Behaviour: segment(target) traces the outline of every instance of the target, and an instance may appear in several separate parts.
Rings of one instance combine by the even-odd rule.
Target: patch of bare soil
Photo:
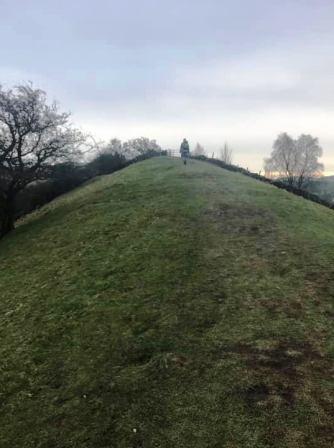
[[[311,379],[310,390],[318,388],[318,380],[333,377],[334,372],[333,363],[307,341],[303,342],[293,341],[276,341],[278,342],[269,348],[258,348],[248,344],[239,343],[232,347],[224,350],[225,354],[232,353],[242,358],[248,371],[253,372],[255,378],[259,378],[259,382],[252,385],[247,389],[241,392],[246,403],[250,405],[270,405],[272,404],[293,406],[298,398],[298,392],[304,387],[304,381],[306,376]],[[327,403],[325,407],[321,400],[321,393],[315,398],[326,414],[330,413],[334,413],[334,403]]]

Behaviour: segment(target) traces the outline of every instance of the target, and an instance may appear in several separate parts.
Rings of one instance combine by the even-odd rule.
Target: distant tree
[[[273,177],[283,177],[291,185],[293,184],[295,179],[296,157],[296,150],[295,141],[286,133],[281,133],[275,141],[273,145],[273,150],[270,158],[264,160],[264,167],[266,175]]]
[[[195,156],[204,155],[205,155],[205,151],[204,147],[197,142],[197,143],[194,149],[193,153]]]
[[[102,147],[101,152],[104,154],[122,154],[123,150],[123,146],[121,140],[120,140],[116,138],[112,138],[109,143]]]
[[[232,158],[233,150],[229,147],[227,143],[226,142],[220,152],[220,157],[223,162],[230,165],[231,163],[232,165]]]
[[[296,141],[286,133],[281,133],[273,144],[273,150],[270,157],[264,160],[264,167],[266,176],[271,177],[278,177],[284,179],[289,185],[293,185],[301,188],[312,178],[320,175],[324,168],[323,164],[319,163],[318,159],[322,154],[322,149],[319,145],[318,139],[308,135],[301,135]]]
[[[322,156],[322,149],[319,144],[318,139],[310,135],[306,135],[302,134],[296,142],[297,163],[297,187],[302,188],[311,178],[317,177],[321,175],[324,169],[323,164],[318,161],[318,158]]]
[[[79,152],[79,147],[85,140],[82,134],[70,126],[68,113],[59,113],[56,103],[50,105],[46,104],[46,94],[41,90],[35,89],[30,85],[22,85],[13,89],[5,90],[0,86],[0,237],[3,236],[14,228],[15,210],[15,198],[27,185],[34,181],[47,178],[51,167],[56,162],[68,160]]]
[[[122,148],[122,154],[128,159],[130,159],[140,155],[156,153],[161,153],[162,149],[156,142],[156,140],[151,140],[145,137],[141,137],[139,138],[135,138],[123,143]]]

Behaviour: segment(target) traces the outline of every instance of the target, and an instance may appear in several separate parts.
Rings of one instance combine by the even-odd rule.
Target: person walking
[[[184,138],[182,144],[181,142],[180,151],[181,157],[184,164],[185,166],[187,163],[187,159],[189,158],[190,152],[189,144],[186,138]]]

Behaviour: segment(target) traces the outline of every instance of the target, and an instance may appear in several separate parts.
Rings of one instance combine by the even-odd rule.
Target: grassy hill
[[[225,171],[209,164],[192,161],[186,168],[177,160],[158,158],[137,164],[113,175],[103,177],[53,202],[25,219],[16,231],[0,242],[0,360],[0,446],[4,448],[26,447],[51,448],[206,448],[320,448],[333,446],[334,390],[333,371],[334,345],[334,211],[241,175]]]

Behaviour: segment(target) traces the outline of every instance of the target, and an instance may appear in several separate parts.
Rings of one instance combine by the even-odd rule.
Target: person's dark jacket
[[[189,144],[187,140],[183,140],[182,145],[181,143],[180,150],[181,156],[188,156],[190,151]]]

